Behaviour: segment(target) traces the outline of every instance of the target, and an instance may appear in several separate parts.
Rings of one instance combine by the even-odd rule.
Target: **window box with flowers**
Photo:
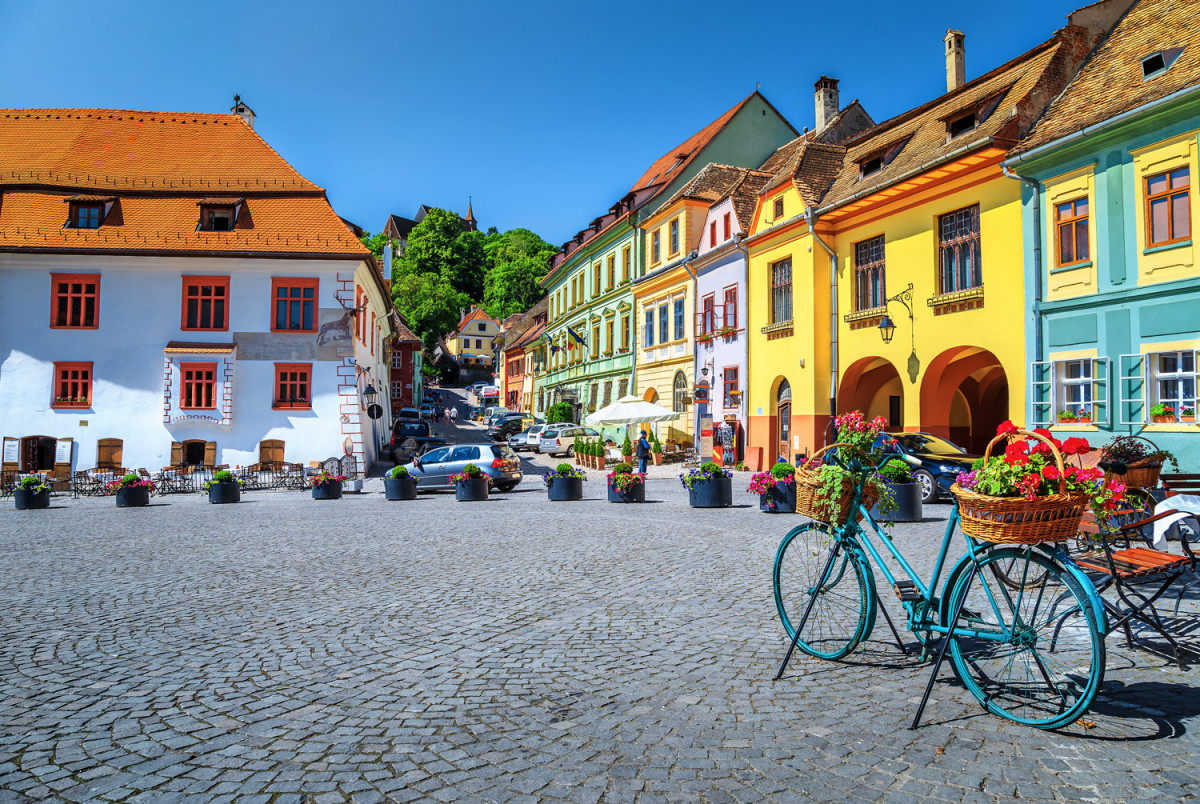
[[[725,326],[718,329],[715,333],[716,336],[723,339],[728,340],[736,336],[738,329],[730,326]]]
[[[1179,421],[1182,423],[1194,423],[1196,419],[1194,407],[1181,407],[1179,414]]]
[[[1172,406],[1162,403],[1157,403],[1151,407],[1151,414],[1153,422],[1158,423],[1175,423],[1177,420],[1176,415],[1176,411]]]
[[[613,356],[614,353],[612,349],[602,352],[602,356],[606,358],[609,357]]]
[[[711,344],[715,338],[715,333],[711,331],[698,334],[695,339],[698,344]]]
[[[1057,419],[1059,423],[1066,424],[1092,424],[1093,420],[1091,410],[1085,407],[1077,410],[1060,410],[1057,414]]]
[[[627,354],[631,351],[629,347],[623,347],[616,350],[617,354]]]

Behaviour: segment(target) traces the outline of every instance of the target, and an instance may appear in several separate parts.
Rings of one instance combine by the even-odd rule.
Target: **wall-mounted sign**
[[[3,444],[3,455],[2,460],[6,463],[19,461],[19,441],[15,439],[11,439],[5,438]]]
[[[367,414],[369,418],[375,420],[381,418],[383,414],[383,408],[378,404],[371,404],[367,409]]]

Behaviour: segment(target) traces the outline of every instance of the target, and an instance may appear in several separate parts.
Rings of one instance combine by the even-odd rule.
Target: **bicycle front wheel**
[[[945,612],[952,613],[961,599],[964,603],[963,611],[950,636],[949,650],[955,675],[987,711],[1018,723],[1044,729],[1058,728],[1074,722],[1088,709],[1104,678],[1105,649],[1094,612],[1082,584],[1055,560],[1038,552],[1016,548],[993,548],[980,557],[978,573],[963,572],[954,578]],[[993,572],[993,565],[1003,568],[1005,572]]]
[[[803,622],[797,647],[807,655],[830,660],[839,659],[849,654],[869,633],[874,621],[874,588],[865,559],[838,542],[832,529],[824,523],[812,522],[793,529],[785,538],[777,551],[773,573],[773,588],[778,612],[789,638],[795,637],[796,626]]]

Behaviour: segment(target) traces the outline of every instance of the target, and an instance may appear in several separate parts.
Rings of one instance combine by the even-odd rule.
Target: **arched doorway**
[[[989,351],[978,347],[960,346],[943,351],[928,366],[921,384],[921,430],[952,440],[973,454],[981,454],[995,434],[999,424],[1009,417],[1008,380],[999,360]]]
[[[775,446],[775,459],[782,458],[788,461],[791,457],[791,416],[792,400],[790,384],[786,379],[781,379],[776,394],[776,428],[777,436]]]
[[[868,419],[881,416],[888,420],[888,430],[899,431],[903,429],[903,385],[897,369],[886,359],[879,357],[866,357],[853,362],[844,372],[839,384],[837,406],[839,414],[857,410],[863,412]]]

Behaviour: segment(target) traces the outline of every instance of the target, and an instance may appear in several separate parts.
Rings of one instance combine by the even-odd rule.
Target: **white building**
[[[307,462],[350,454],[369,467],[388,432],[387,346],[393,333],[390,301],[375,259],[335,214],[322,189],[302,177],[253,131],[253,113],[240,101],[230,114],[181,114],[81,109],[0,111],[0,433],[3,438],[2,469],[67,472],[102,465],[155,469],[170,465],[246,465],[263,461]],[[373,390],[383,412],[378,420],[367,416],[365,395]]]

